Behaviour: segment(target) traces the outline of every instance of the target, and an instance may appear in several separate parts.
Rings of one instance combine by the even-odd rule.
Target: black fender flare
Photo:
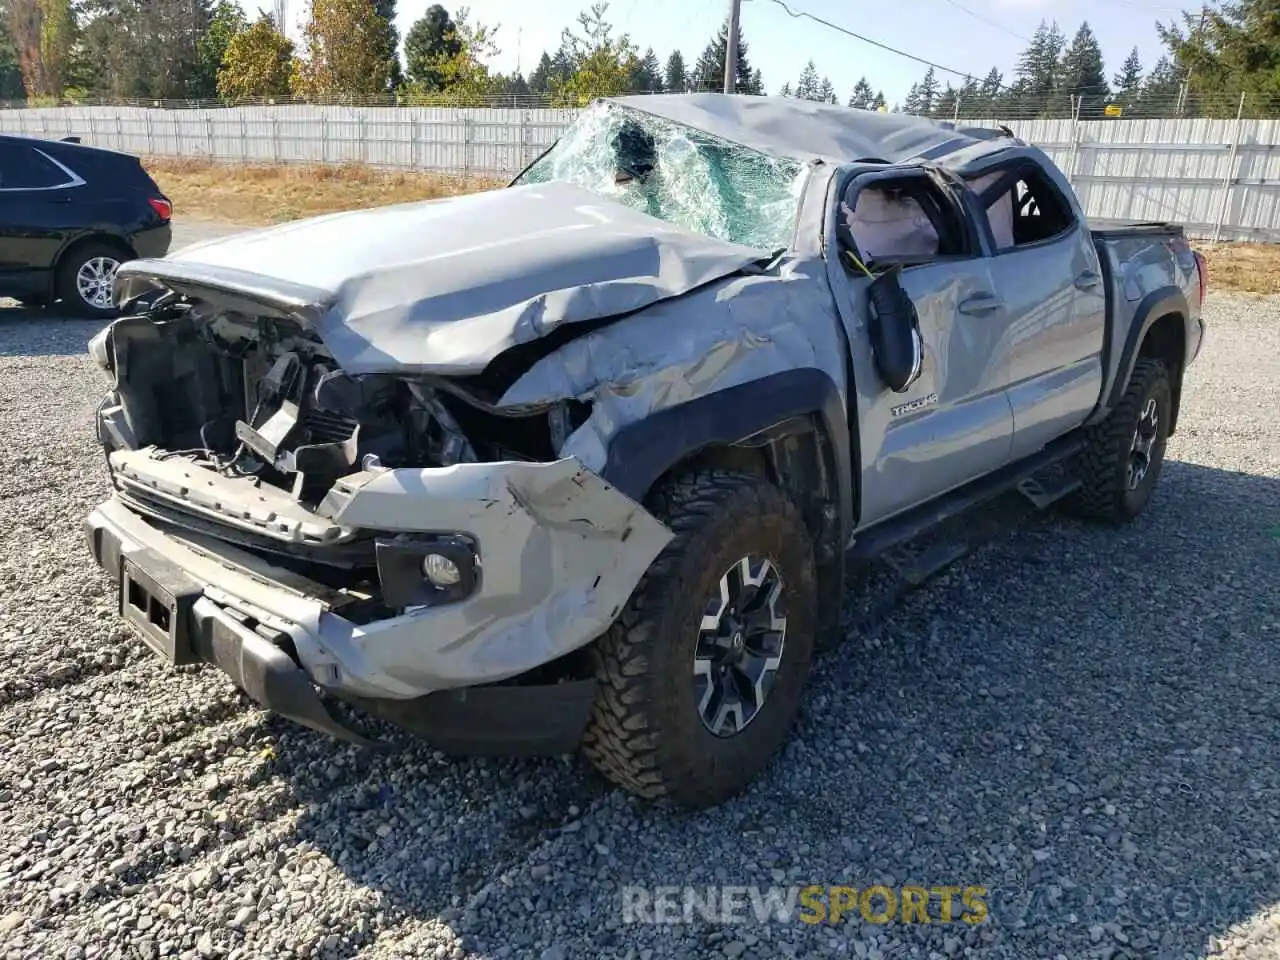
[[[853,518],[853,490],[851,440],[844,403],[833,379],[817,368],[795,368],[733,386],[664,409],[620,429],[611,439],[601,476],[621,492],[640,503],[661,476],[677,464],[708,447],[734,444],[798,416],[818,415],[830,443],[837,491],[842,549],[849,536]]]
[[[1178,315],[1185,325],[1190,322],[1191,313],[1184,293],[1177,287],[1170,285],[1151,291],[1139,302],[1116,364],[1116,372],[1104,404],[1104,412],[1112,409],[1118,404],[1126,389],[1136,363],[1141,345],[1153,325],[1165,315]],[[1170,371],[1176,378],[1181,371]]]

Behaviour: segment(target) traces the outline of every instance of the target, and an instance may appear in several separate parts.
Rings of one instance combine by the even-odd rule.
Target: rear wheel
[[[1135,518],[1145,507],[1157,483],[1164,457],[1172,408],[1169,374],[1163,362],[1155,359],[1139,359],[1121,401],[1102,423],[1090,428],[1087,447],[1079,457],[1079,477],[1083,485],[1064,505],[1068,511],[1082,517],[1118,524]]]
[[[116,272],[123,261],[130,257],[118,247],[104,242],[90,242],[71,249],[59,265],[56,286],[57,295],[66,311],[89,317],[108,317],[114,314],[113,286]]]
[[[702,807],[718,804],[747,786],[779,749],[796,715],[812,657],[818,603],[812,541],[799,512],[783,492],[762,477],[739,472],[715,471],[692,474],[672,482],[655,499],[654,509],[677,534],[637,587],[627,607],[594,649],[599,691],[584,742],[584,753],[607,778],[645,798],[667,797],[685,806]]]

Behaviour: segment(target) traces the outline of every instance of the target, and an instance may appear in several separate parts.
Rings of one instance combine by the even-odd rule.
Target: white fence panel
[[[501,177],[516,173],[554,142],[576,115],[569,109],[308,106],[284,105],[192,110],[110,107],[0,110],[0,131],[46,137],[79,136],[86,143],[138,154],[253,163],[364,163],[382,167]],[[1280,241],[1280,120],[1149,119],[1077,121],[1058,119],[1008,122],[1017,135],[1041,146],[1069,177],[1090,217],[1097,220],[1171,220],[1183,223],[1194,237]]]

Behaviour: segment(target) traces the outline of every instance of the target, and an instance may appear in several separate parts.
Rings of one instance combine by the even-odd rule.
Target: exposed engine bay
[[[341,478],[358,473],[405,467],[443,467],[472,462],[553,460],[568,434],[587,418],[588,406],[571,400],[525,408],[499,408],[493,403],[513,376],[496,368],[469,378],[375,374],[350,376],[337,366],[321,340],[294,320],[226,311],[168,294],[143,314],[121,318],[91,344],[91,352],[112,378],[113,390],[101,409],[99,433],[118,485],[132,480],[131,506],[173,522],[175,500],[222,509],[217,490],[256,486],[265,512],[253,531],[300,546],[334,544],[350,538],[347,531],[324,530],[325,497]],[[309,559],[348,566],[340,551],[320,555],[305,549]],[[150,495],[168,491],[165,510]]]

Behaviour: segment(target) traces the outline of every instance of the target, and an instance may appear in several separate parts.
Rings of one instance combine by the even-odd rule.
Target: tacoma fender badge
[[[892,417],[897,418],[921,409],[931,406],[936,405],[938,401],[938,397],[936,392],[932,392],[922,397],[917,398],[906,403],[892,407],[890,412]]]

